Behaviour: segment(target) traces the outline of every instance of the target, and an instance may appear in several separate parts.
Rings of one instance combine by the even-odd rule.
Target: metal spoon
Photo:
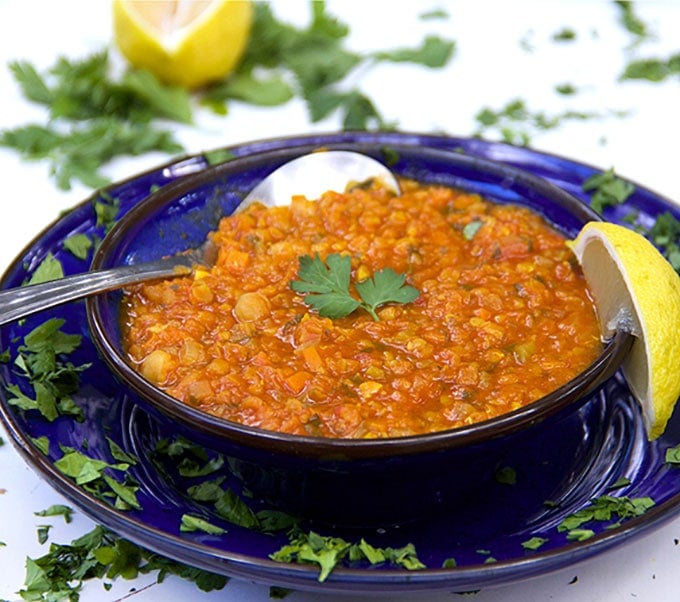
[[[0,291],[0,326],[32,314],[61,304],[148,280],[189,274],[197,264],[204,264],[210,261],[202,248],[192,252],[180,254],[150,262],[95,271],[65,277],[57,280]],[[394,176],[383,164],[363,154],[347,151],[321,151],[302,156],[283,165],[269,175],[246,196],[236,209],[234,213],[241,211],[254,202],[260,202],[268,206],[287,205],[293,195],[303,195],[310,199],[316,199],[329,190],[344,192],[349,185],[364,182],[371,179],[379,179],[385,185],[399,192],[399,186]]]

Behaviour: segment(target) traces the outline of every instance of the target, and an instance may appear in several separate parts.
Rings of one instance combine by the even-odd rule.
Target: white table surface
[[[457,52],[447,68],[435,71],[409,65],[383,65],[358,73],[354,81],[373,98],[387,120],[396,120],[402,130],[471,135],[477,127],[474,116],[484,106],[499,109],[512,99],[523,98],[531,110],[556,114],[568,109],[599,112],[626,111],[628,116],[566,122],[554,131],[532,134],[531,146],[615,171],[679,202],[680,79],[676,77],[663,83],[617,81],[629,57],[667,57],[679,51],[680,1],[637,1],[634,9],[655,35],[635,47],[633,36],[620,25],[618,8],[610,1],[560,0],[490,0],[401,2],[340,0],[328,2],[330,11],[351,26],[350,47],[361,50],[416,46],[426,33],[436,32],[457,42]],[[680,517],[651,533],[585,562],[526,582],[486,589],[466,599],[482,602],[509,600],[566,602],[571,600],[600,602],[680,600],[677,576],[680,565]],[[44,118],[44,111],[23,99],[6,66],[9,60],[27,59],[43,69],[51,65],[58,54],[78,58],[111,42],[111,20],[108,0],[76,1],[0,0],[0,130]],[[35,517],[34,513],[56,503],[68,503],[38,477],[9,444],[0,447],[0,542],[0,599],[15,600],[24,582],[24,558],[44,555],[46,547],[37,543],[36,525],[51,523],[50,541],[66,543],[92,529],[92,522],[77,512],[73,522]],[[0,174],[4,199],[0,199],[0,269],[4,269],[29,241],[63,211],[88,196],[91,191],[81,185],[62,193],[47,176],[47,164],[23,162],[15,153],[0,148]],[[311,125],[302,102],[294,101],[280,108],[258,109],[232,104],[228,117],[218,117],[198,110],[195,127],[178,127],[177,134],[190,153],[260,138],[339,129],[337,118]],[[152,574],[133,581],[118,580],[108,593],[99,582],[87,584],[81,598],[85,601],[131,599],[137,602],[193,600],[269,600],[269,587],[232,580],[223,591],[206,594],[173,577],[158,586]],[[164,154],[114,161],[106,172],[115,181],[169,160]],[[275,13],[299,24],[308,18],[308,5],[302,0],[275,1]],[[446,8],[449,20],[422,21],[416,16],[432,8]],[[559,44],[551,36],[565,26],[577,32],[576,42]],[[293,592],[288,601],[335,600],[339,597]],[[581,92],[574,97],[560,97],[553,86],[564,83],[576,85]],[[457,594],[426,596],[428,600],[456,600]]]

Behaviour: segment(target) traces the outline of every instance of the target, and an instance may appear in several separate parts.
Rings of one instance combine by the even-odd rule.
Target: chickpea
[[[233,310],[234,317],[240,322],[252,322],[260,320],[266,317],[270,312],[270,302],[265,296],[257,292],[242,293],[237,300]]]
[[[161,384],[165,383],[169,374],[175,368],[176,361],[170,353],[161,349],[158,349],[151,352],[143,361],[141,367],[141,372],[144,377],[155,384]]]

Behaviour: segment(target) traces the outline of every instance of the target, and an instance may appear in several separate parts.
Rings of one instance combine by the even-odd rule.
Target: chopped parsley
[[[317,253],[315,257],[305,256],[299,257],[299,280],[292,281],[290,285],[293,290],[304,294],[306,303],[318,311],[320,315],[334,319],[346,317],[360,307],[368,312],[376,322],[379,318],[376,311],[379,306],[388,303],[408,303],[418,299],[419,293],[414,287],[405,284],[405,276],[397,273],[390,268],[384,268],[374,273],[373,277],[354,283],[361,300],[356,299],[350,292],[351,264],[350,257],[333,254],[329,255],[324,262]]]
[[[548,542],[549,540],[546,538],[535,536],[521,543],[522,546],[525,550],[534,551],[538,549]]]
[[[594,174],[586,179],[582,184],[582,191],[590,193],[591,200],[590,204],[595,211],[602,214],[605,208],[622,204],[632,195],[635,189],[632,184],[616,176],[613,167],[603,172]]]
[[[122,510],[135,509],[142,509],[137,497],[138,485],[129,475],[127,471],[130,466],[129,462],[117,462],[112,464],[103,460],[93,458],[79,451],[66,447],[62,447],[63,456],[54,462],[54,466],[63,474],[73,479],[76,484],[99,499],[110,502],[117,508]],[[111,472],[118,472],[123,474],[122,482],[112,476]]]
[[[614,4],[620,9],[620,20],[625,29],[629,32],[640,38],[648,37],[650,34],[648,27],[645,22],[640,19],[635,12],[634,7],[634,3],[630,0],[614,0]]]
[[[496,133],[505,142],[526,147],[531,141],[531,135],[537,131],[546,131],[555,129],[568,120],[584,120],[604,117],[598,113],[568,110],[556,115],[549,115],[542,111],[531,111],[524,100],[519,97],[510,101],[499,109],[484,107],[475,115],[478,127],[474,135],[481,136],[490,133]]]
[[[339,537],[323,536],[313,531],[305,533],[298,531],[292,531],[289,543],[270,555],[270,558],[278,562],[305,564],[316,564],[319,568],[318,582],[322,582],[326,580],[333,570],[345,560],[352,562],[366,561],[372,565],[390,563],[408,570],[417,570],[426,568],[424,564],[418,559],[416,551],[412,543],[400,548],[376,548],[362,538],[359,542],[351,543]]]
[[[607,528],[617,527],[623,520],[642,515],[656,504],[650,497],[633,498],[627,497],[617,497],[606,495],[602,495],[591,500],[589,505],[569,515],[562,520],[557,528],[559,532],[566,532],[569,539],[584,540],[595,534],[592,530],[582,528],[586,524],[594,521],[601,522],[607,522],[618,519],[615,523],[610,523]]]
[[[678,446],[667,448],[665,452],[665,463],[675,466],[680,466],[680,444]]]
[[[143,574],[157,573],[157,582],[162,582],[167,575],[174,575],[194,583],[203,591],[221,590],[229,582],[227,578],[161,557],[117,536],[103,527],[97,526],[91,531],[67,544],[51,543],[48,552],[40,558],[26,558],[26,573],[24,586],[18,593],[23,600],[48,602],[58,600],[77,601],[85,583],[95,579],[112,581],[120,577],[127,580],[134,579]],[[44,529],[41,536],[47,536],[48,530]]]
[[[52,318],[34,329],[25,336],[22,344],[17,349],[17,356],[14,360],[14,365],[21,376],[25,377],[32,388],[32,395],[26,393],[16,384],[6,386],[11,395],[7,402],[25,410],[38,410],[46,420],[53,421],[60,415],[69,415],[82,419],[82,411],[70,397],[78,390],[80,375],[90,364],[76,366],[65,358],[79,347],[82,339],[81,335],[64,333],[61,329],[65,321],[62,319]]]
[[[646,80],[652,82],[661,82],[673,76],[680,76],[680,53],[676,53],[667,59],[657,58],[646,58],[633,60],[628,63],[620,77],[621,80]]]

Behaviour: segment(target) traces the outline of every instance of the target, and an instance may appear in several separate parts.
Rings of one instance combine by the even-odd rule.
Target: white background
[[[613,2],[577,0],[443,0],[408,2],[344,0],[327,2],[332,13],[351,26],[350,48],[361,51],[417,46],[428,32],[456,40],[457,52],[447,68],[435,71],[409,65],[384,65],[358,72],[351,81],[372,97],[387,120],[397,122],[401,130],[470,135],[478,128],[473,116],[484,106],[499,109],[512,99],[522,98],[530,109],[554,115],[570,109],[604,114],[624,110],[629,116],[565,122],[558,130],[532,134],[531,146],[609,169],[680,202],[678,139],[680,135],[680,77],[661,83],[617,81],[630,57],[667,57],[680,51],[680,3],[673,0],[637,1],[635,11],[651,28],[654,38],[634,46],[634,37],[619,24],[619,11]],[[527,582],[485,590],[467,598],[478,602],[520,601],[680,601],[677,573],[680,562],[680,518],[655,532],[586,562]],[[44,2],[37,0],[0,0],[0,130],[44,119],[44,111],[23,99],[6,66],[9,60],[27,59],[41,69],[49,67],[58,54],[78,59],[111,43],[111,21],[109,0]],[[62,500],[25,465],[10,444],[0,448],[0,540],[7,545],[0,548],[0,597],[13,601],[24,582],[24,559],[43,555],[47,548],[38,544],[35,529],[38,524],[52,523],[51,541],[66,543],[91,529],[92,523],[77,512],[73,523],[36,517],[32,514]],[[14,152],[0,148],[0,269],[4,269],[29,241],[63,211],[91,194],[82,185],[61,193],[47,176],[47,164],[23,162]],[[177,127],[177,135],[190,153],[261,138],[336,130],[341,126],[336,118],[311,125],[303,102],[294,101],[280,108],[257,109],[233,103],[226,118],[198,110],[194,127]],[[87,584],[81,600],[117,600],[127,596],[136,602],[187,600],[268,600],[268,587],[232,580],[223,591],[204,595],[192,585],[173,578],[158,586],[151,575],[132,582],[119,579],[109,593],[98,583]],[[169,157],[159,154],[112,162],[105,173],[115,181],[166,161]],[[310,11],[305,0],[281,0],[274,3],[276,15],[304,24]],[[559,44],[551,36],[565,26],[577,32],[576,42]],[[447,9],[448,20],[424,21],[417,16],[436,7]],[[296,602],[319,600],[329,602],[337,597],[295,593],[286,599]],[[581,91],[574,97],[562,97],[554,92],[555,85],[571,83]],[[456,593],[425,598],[456,601]]]

